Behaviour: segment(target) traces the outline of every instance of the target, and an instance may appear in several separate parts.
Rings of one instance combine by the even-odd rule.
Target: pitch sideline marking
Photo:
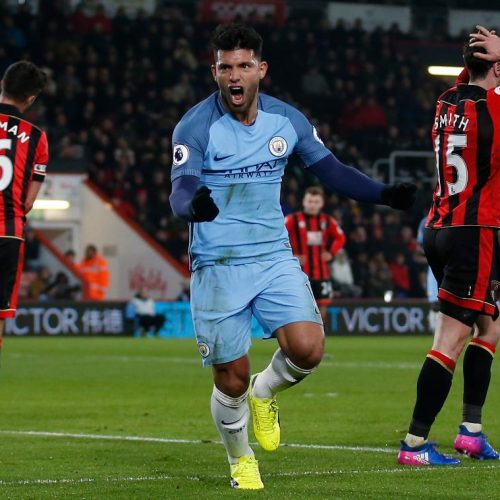
[[[79,361],[100,361],[135,362],[154,362],[168,364],[168,363],[181,364],[192,364],[201,365],[201,360],[197,358],[187,357],[151,356],[129,355],[89,355],[83,355],[79,357]],[[368,368],[385,369],[416,370],[421,368],[421,363],[401,362],[402,363],[380,362],[355,362],[336,360],[329,358],[322,361],[320,366],[337,368],[358,369]],[[30,353],[9,353],[9,357],[20,358],[24,357],[39,358],[44,357],[40,354]]]
[[[0,480],[0,486],[20,486],[39,485],[62,484],[76,484],[106,482],[110,483],[115,482],[137,482],[177,480],[202,481],[202,477],[192,476],[178,476],[161,475],[157,476],[149,476],[106,478],[81,478],[73,479],[69,478],[55,479],[13,480],[10,481]],[[264,478],[271,477],[296,477],[346,475],[392,474],[405,473],[420,473],[443,472],[443,468],[431,467],[407,467],[405,468],[377,469],[334,470],[318,471],[282,472],[276,473],[263,474]],[[471,470],[487,470],[500,469],[500,466],[496,465],[473,466],[453,467],[447,468],[445,472]],[[227,475],[211,475],[209,479],[226,479]]]
[[[45,437],[67,437],[81,439],[108,440],[147,442],[181,444],[223,444],[219,441],[194,440],[135,436],[126,436],[91,434],[54,432],[34,431],[0,430],[0,434]],[[397,453],[397,449],[378,447],[361,447],[353,446],[331,445],[293,443],[284,443],[282,447],[313,449],[335,450],[342,451],[359,451],[389,453]]]

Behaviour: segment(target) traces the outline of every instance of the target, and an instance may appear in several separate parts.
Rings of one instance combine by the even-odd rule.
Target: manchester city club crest
[[[189,150],[185,145],[179,144],[174,146],[173,153],[173,165],[175,166],[179,166],[187,162],[187,161],[189,157]]]
[[[209,346],[205,343],[203,342],[199,342],[198,344],[198,348],[201,356],[204,358],[208,357],[209,353],[210,355],[210,350]]]
[[[284,138],[279,136],[275,136],[270,140],[269,145],[269,149],[272,154],[277,157],[282,157],[287,152],[288,146],[287,142]]]

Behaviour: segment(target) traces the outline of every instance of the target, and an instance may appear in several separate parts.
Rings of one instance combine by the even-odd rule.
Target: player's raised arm
[[[355,168],[345,165],[334,156],[323,144],[317,132],[304,115],[294,108],[288,107],[287,112],[299,138],[296,149],[309,171],[313,172],[328,188],[342,195],[358,201],[387,205],[393,208],[405,210],[413,205],[416,195],[416,185],[409,183],[399,183],[388,185],[375,181]]]
[[[406,210],[412,206],[416,197],[416,185],[409,183],[396,183],[392,185],[386,185],[372,179],[355,168],[346,165],[341,162],[331,153],[322,159],[309,167],[309,170],[315,174],[324,184],[332,190],[342,195],[358,201],[379,204],[384,204],[396,209]]]
[[[487,53],[479,52],[474,52],[473,55],[478,58],[493,62],[500,61],[500,38],[493,29],[491,31],[480,25],[477,25],[478,32],[472,33],[470,35],[472,41],[470,44],[471,47],[483,48]]]

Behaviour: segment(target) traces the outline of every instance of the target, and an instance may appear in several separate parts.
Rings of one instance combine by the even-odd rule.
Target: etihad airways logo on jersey
[[[21,142],[22,143],[24,143],[30,139],[30,136],[28,135],[24,132],[22,132],[18,134],[18,126],[16,125],[12,126],[9,130],[8,127],[8,122],[1,122],[0,120],[0,129],[5,131],[8,133],[15,135]]]
[[[226,170],[217,171],[207,170],[203,170],[203,174],[233,179],[246,179],[268,177],[277,171],[277,166],[280,162],[280,160],[271,160],[250,166]]]
[[[243,167],[238,169],[233,169],[223,172],[224,178],[238,179],[255,178],[260,178],[272,175],[276,171],[276,167],[278,163],[278,160],[271,160],[273,161],[268,161],[251,166],[247,167]]]

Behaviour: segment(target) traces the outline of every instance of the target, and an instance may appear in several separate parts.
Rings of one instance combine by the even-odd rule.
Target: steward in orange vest
[[[77,267],[84,277],[87,283],[87,288],[88,292],[86,298],[92,300],[104,300],[109,286],[109,271],[107,261],[97,252],[97,248],[93,245],[87,245],[85,252],[85,256]]]

